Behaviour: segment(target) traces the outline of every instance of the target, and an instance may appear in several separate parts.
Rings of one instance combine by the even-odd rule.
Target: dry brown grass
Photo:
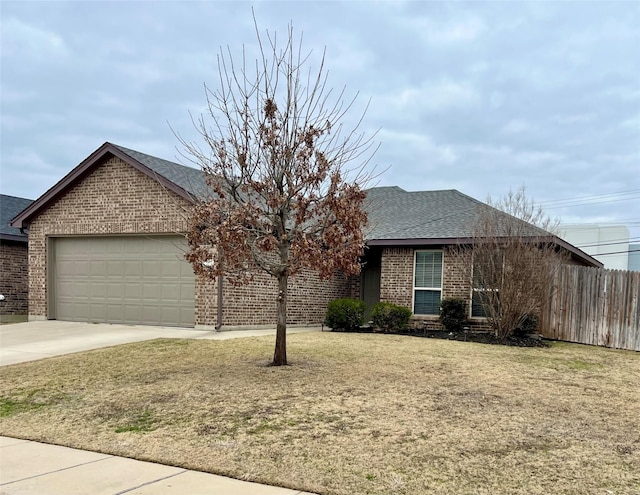
[[[253,338],[225,341],[156,340],[0,368],[1,434],[32,439],[138,458],[325,494],[640,494],[640,353],[564,344],[547,349],[528,349],[383,335],[321,333],[289,335],[290,367],[267,367],[273,338]]]

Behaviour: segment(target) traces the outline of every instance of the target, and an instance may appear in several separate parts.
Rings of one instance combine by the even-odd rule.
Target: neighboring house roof
[[[0,195],[0,239],[27,243],[28,237],[26,233],[21,232],[19,228],[10,226],[10,220],[34,202],[33,200],[24,198],[7,195]]]
[[[473,238],[473,227],[482,208],[491,208],[485,204],[456,190],[407,192],[397,186],[372,188],[367,191],[366,207],[369,217],[369,226],[366,236],[368,245],[439,245],[468,242]],[[28,228],[31,219],[107,159],[115,155],[148,176],[159,181],[163,186],[190,201],[207,198],[212,192],[206,184],[204,174],[201,170],[162,159],[114,144],[106,142],[49,190],[13,219],[11,223],[14,227]],[[561,239],[551,235],[553,241],[569,251],[583,262],[595,266],[602,266],[598,261]],[[532,225],[526,224],[532,236],[550,236],[550,234]]]

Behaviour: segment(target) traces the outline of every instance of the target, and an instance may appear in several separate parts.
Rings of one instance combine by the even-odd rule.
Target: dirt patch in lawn
[[[0,368],[0,434],[37,440],[148,460],[324,494],[595,494],[638,495],[640,482],[640,354],[562,343],[545,349],[498,346],[391,335],[330,333],[290,334],[289,345],[290,367],[269,367],[273,338],[251,338],[223,341],[156,340]]]

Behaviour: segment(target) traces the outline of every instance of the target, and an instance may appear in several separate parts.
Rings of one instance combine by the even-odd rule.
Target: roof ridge
[[[182,164],[177,162],[146,153],[130,148],[110,142],[106,142],[122,151],[131,157],[135,159],[135,157],[131,156],[130,153],[131,152],[148,157],[152,159],[159,160],[167,163],[173,165],[185,168],[191,170],[201,170],[201,169]]]

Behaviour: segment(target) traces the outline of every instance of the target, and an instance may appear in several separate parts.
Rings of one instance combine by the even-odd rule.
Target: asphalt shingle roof
[[[456,190],[444,190],[408,192],[396,186],[372,188],[368,190],[365,206],[369,216],[369,226],[366,232],[366,239],[378,241],[408,239],[453,239],[470,238],[474,236],[474,229],[483,208],[491,207]],[[204,173],[200,170],[139,152],[119,145],[114,145],[120,150],[161,176],[177,185],[198,199],[204,199],[210,196],[212,190],[206,185]],[[549,234],[530,225],[530,235],[547,235]]]
[[[10,221],[17,215],[31,204],[34,200],[7,195],[0,195],[0,237],[9,236],[17,236],[27,241],[27,235],[20,232],[20,229],[9,226]]]
[[[369,225],[366,235],[366,240],[435,239],[452,239],[473,238],[474,229],[483,210],[491,207],[456,190],[444,190],[408,192],[396,186],[372,188],[368,190],[366,208],[369,215]],[[531,225],[526,225],[529,235],[550,235]],[[519,221],[509,216],[511,220]]]
[[[203,199],[209,196],[211,192],[205,181],[204,173],[199,169],[194,168],[183,165],[146,154],[114,144],[115,147],[129,156],[183,189],[197,198]]]

